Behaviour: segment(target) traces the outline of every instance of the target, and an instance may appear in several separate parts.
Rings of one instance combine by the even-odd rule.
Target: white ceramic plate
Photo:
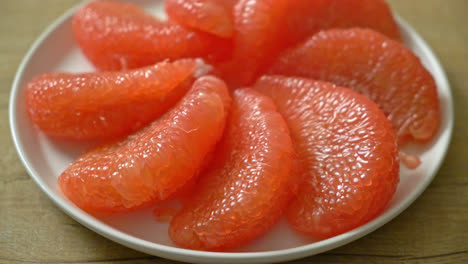
[[[450,88],[445,73],[431,49],[413,29],[403,19],[398,19],[406,44],[419,56],[436,80],[442,108],[442,124],[436,139],[425,147],[408,146],[408,151],[420,155],[422,159],[422,165],[416,170],[401,169],[401,181],[393,199],[384,213],[365,225],[344,234],[318,242],[294,233],[283,220],[269,233],[245,247],[229,253],[219,253],[195,251],[178,248],[172,243],[167,234],[168,225],[154,221],[149,210],[123,215],[104,216],[97,218],[84,212],[66,199],[57,187],[57,179],[61,172],[87,147],[67,142],[52,140],[36,129],[28,118],[25,107],[24,92],[25,84],[35,76],[42,73],[63,71],[72,72],[92,71],[93,67],[80,52],[74,40],[71,30],[71,18],[76,7],[61,17],[46,30],[32,46],[19,68],[13,83],[10,101],[10,122],[13,139],[20,157],[26,169],[37,184],[63,211],[88,228],[116,242],[146,253],[174,260],[201,263],[267,263],[285,261],[317,254],[343,245],[359,238],[373,231],[386,223],[403,211],[423,192],[435,176],[443,160],[451,138],[453,123],[453,103]],[[162,1],[140,0],[135,2],[155,15],[164,16]]]

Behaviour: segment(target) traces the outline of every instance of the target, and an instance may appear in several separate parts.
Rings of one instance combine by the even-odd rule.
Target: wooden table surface
[[[438,55],[451,83],[455,102],[456,119],[452,143],[445,161],[434,181],[418,200],[397,218],[364,238],[337,249],[319,255],[296,261],[291,263],[468,263],[468,172],[467,168],[468,146],[468,42],[467,0],[388,0],[393,8],[420,32]],[[32,43],[45,28],[61,14],[79,1],[75,0],[6,0],[0,2],[0,115],[1,119],[0,126],[0,263],[159,263],[170,263],[174,262],[143,254],[110,241],[85,228],[66,215],[47,198],[30,178],[21,164],[13,145],[8,124],[8,103],[11,84],[19,63]]]

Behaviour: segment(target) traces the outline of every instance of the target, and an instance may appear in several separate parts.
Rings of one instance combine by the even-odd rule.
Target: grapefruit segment
[[[204,68],[203,63],[190,59],[183,59],[172,63],[163,62],[143,68],[118,72],[104,72],[79,74],[61,73],[44,74],[37,77],[28,83],[26,90],[26,102],[29,115],[42,131],[51,136],[70,139],[96,139],[113,138],[125,135],[135,131],[161,115],[176,103],[190,87],[190,83],[196,71]]]
[[[233,97],[233,104],[224,135],[216,150],[213,163],[201,176],[191,199],[170,223],[169,234],[172,240],[181,247],[200,250],[219,251],[235,248],[248,242],[269,230],[279,219],[293,194],[297,181],[295,175],[291,175],[293,156],[293,148],[287,126],[270,99],[250,89],[235,90]]]
[[[388,120],[375,103],[363,96],[347,88],[338,87],[329,83],[307,79],[272,76],[264,76],[256,83],[256,89],[271,97],[288,124],[299,158],[305,169],[304,183],[300,187],[297,197],[293,202],[287,212],[288,219],[295,230],[322,239],[343,233],[367,222],[382,212],[392,197],[399,181],[399,167],[396,137]]]
[[[290,46],[295,45],[322,29],[335,28],[368,27],[384,33],[395,39],[400,39],[399,30],[390,10],[384,0],[267,0],[239,0],[234,9],[234,48],[232,60],[220,66],[227,82],[239,86],[251,83],[266,70],[280,52]]]
[[[177,24],[161,21],[145,12],[135,5],[110,1],[93,1],[77,11],[73,18],[73,31],[76,39],[82,51],[95,66],[102,70],[116,70],[136,68],[153,64],[168,59],[173,60],[183,58],[192,58],[201,57],[209,61],[222,60],[230,51],[230,42],[206,33],[190,30]]]
[[[198,29],[202,31],[217,35],[221,37],[228,38],[232,36],[233,32],[232,9],[237,0],[165,0],[165,5],[166,11],[170,18],[180,24],[192,28]]]
[[[439,128],[440,120],[440,109],[435,81],[416,56],[405,46],[377,32],[367,29],[354,28],[345,30],[336,29],[320,32],[297,47],[286,51],[271,68],[270,73],[284,75],[305,77],[327,81],[350,88],[363,94],[377,103],[391,121],[399,139],[400,144],[404,144],[409,140],[424,142],[433,138]]]
[[[212,151],[222,135],[229,106],[230,100],[227,88],[223,82],[217,78],[208,76],[198,79],[184,98],[172,109],[163,116],[138,132],[116,143],[97,147],[82,155],[61,174],[58,181],[62,192],[73,202],[82,209],[92,212],[117,212],[128,211],[150,205],[159,200],[164,200],[169,197],[192,178],[204,161],[205,156]]]

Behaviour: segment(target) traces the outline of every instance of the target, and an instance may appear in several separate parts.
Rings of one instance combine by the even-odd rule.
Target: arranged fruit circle
[[[89,2],[75,13],[71,29],[82,52],[100,71],[89,73],[45,73],[29,81],[24,94],[30,119],[43,132],[50,137],[78,141],[99,140],[99,144],[81,155],[58,177],[58,184],[63,194],[78,207],[92,214],[120,215],[146,208],[155,208],[153,216],[160,221],[169,221],[168,234],[175,244],[185,248],[210,251],[234,250],[268,233],[284,215],[293,229],[315,239],[324,239],[341,234],[367,223],[383,212],[398,187],[400,157],[410,168],[419,165],[418,157],[401,151],[399,147],[407,143],[426,144],[433,139],[440,126],[440,105],[434,80],[415,55],[401,43],[400,33],[389,8],[384,0],[319,0],[315,1],[227,0],[166,0],[167,21],[156,19],[132,4],[102,0]],[[169,199],[182,202],[181,210],[165,205]]]

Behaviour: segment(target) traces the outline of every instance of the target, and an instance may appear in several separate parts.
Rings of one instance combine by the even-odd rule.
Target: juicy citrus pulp
[[[422,142],[430,140],[435,136],[440,124],[440,108],[435,81],[416,56],[405,46],[377,32],[367,29],[354,28],[345,30],[335,29],[320,32],[297,47],[284,53],[270,70],[272,74],[307,77],[331,82],[358,91],[377,103],[392,123],[401,144],[411,139]]]
[[[191,198],[179,214],[174,217],[170,224],[169,235],[176,244],[186,248],[215,251],[226,250],[245,244],[269,230],[279,219],[293,195],[298,178],[291,174],[293,155],[293,148],[287,126],[270,99],[250,89],[241,89],[234,92],[232,108],[224,135],[216,150],[213,162],[209,168],[200,175],[200,179]]]
[[[162,21],[146,13],[140,8],[131,4],[108,1],[93,1],[82,7],[73,17],[73,29],[74,35],[82,51],[95,66],[102,70],[116,70],[136,68],[153,64],[168,59],[173,60],[183,58],[194,58],[201,57],[208,61],[218,61],[230,55],[230,42],[206,33],[192,30],[175,23]]]
[[[320,30],[332,28],[368,27],[386,34],[390,37],[399,40],[400,36],[398,27],[394,20],[391,12],[384,0],[275,0],[239,0],[234,9],[234,48],[232,60],[221,64],[220,68],[227,82],[233,86],[240,86],[250,84],[258,77],[264,73],[281,51],[297,44]]]
[[[221,37],[228,38],[232,36],[233,32],[232,9],[237,0],[165,0],[165,7],[167,13],[171,19],[179,23],[188,27],[198,29],[208,33],[212,33]]]
[[[272,76],[265,76],[258,81],[255,88],[271,97],[288,124],[297,151],[298,157],[305,169],[304,179],[296,199],[289,208],[287,214],[289,222],[296,230],[320,239],[326,238],[343,233],[365,223],[383,211],[395,192],[399,179],[398,151],[396,137],[388,120],[375,103],[363,96],[347,88],[337,87],[329,83],[300,78]]]
[[[104,72],[77,74],[65,73],[49,73],[38,76],[28,83],[26,89],[26,102],[29,115],[42,131],[51,136],[70,139],[106,139],[124,136],[139,129],[164,113],[178,101],[190,87],[194,73],[204,67],[202,63],[188,58],[171,63],[165,62],[143,68],[118,72]]]
[[[216,78],[208,76],[198,79],[185,97],[172,109],[163,116],[143,129],[121,141],[92,149],[81,156],[62,173],[59,178],[59,185],[64,194],[78,206],[87,211],[115,212],[133,210],[168,198],[194,176],[198,169],[203,163],[206,155],[211,152],[222,135],[230,102],[230,98],[225,83]]]

